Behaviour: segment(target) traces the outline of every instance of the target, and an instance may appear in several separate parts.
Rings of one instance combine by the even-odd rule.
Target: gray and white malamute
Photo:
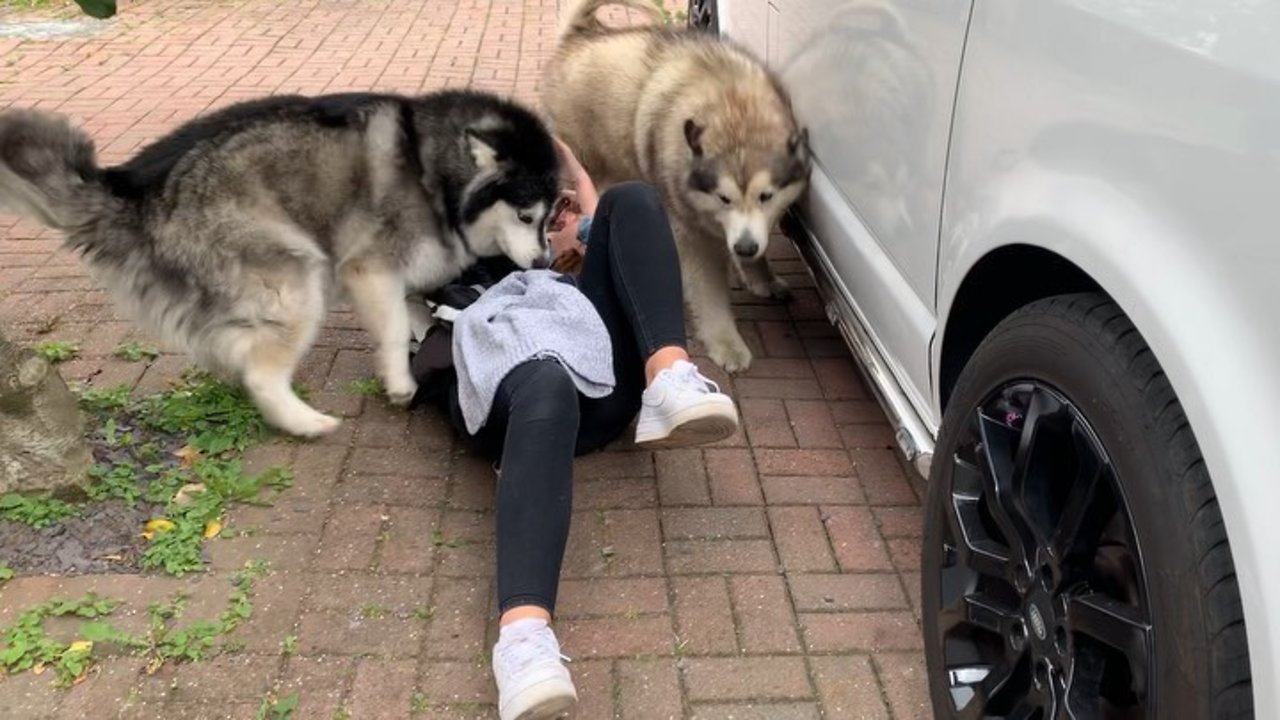
[[[572,0],[563,22],[558,46],[547,67],[542,87],[542,99],[555,133],[566,141],[600,185],[639,178],[657,187],[669,212],[679,249],[686,301],[694,317],[696,333],[714,362],[731,371],[747,369],[753,358],[737,329],[730,305],[729,278],[735,267],[750,292],[763,297],[786,297],[787,288],[764,260],[770,232],[785,211],[805,190],[811,165],[806,131],[797,127],[788,97],[775,77],[752,54],[734,44],[702,32],[654,26],[608,28],[595,17],[607,5],[623,5],[653,15],[657,6],[650,0]]]
[[[379,372],[392,402],[408,403],[417,389],[409,370],[407,292],[432,290],[453,279],[479,257],[505,255],[524,268],[547,257],[544,222],[559,192],[559,161],[545,125],[525,108],[487,94],[453,91],[413,98],[368,94],[271,97],[233,105],[182,126],[118,167],[98,168],[91,139],[61,116],[32,110],[0,112],[0,208],[22,213],[66,233],[66,245],[79,250],[95,279],[109,290],[123,311],[170,345],[190,353],[201,366],[244,385],[269,423],[293,435],[316,436],[335,430],[340,421],[311,408],[291,391],[291,377],[322,323],[332,288],[349,299],[378,345]]]

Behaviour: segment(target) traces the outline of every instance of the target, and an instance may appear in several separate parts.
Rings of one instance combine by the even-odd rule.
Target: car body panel
[[[956,294],[969,272],[989,253],[1009,245],[1029,244],[1055,253],[1075,264],[1124,309],[1151,347],[1177,393],[1202,449],[1228,528],[1246,615],[1257,717],[1280,717],[1280,691],[1268,678],[1280,677],[1280,625],[1267,611],[1280,601],[1280,565],[1265,561],[1266,547],[1280,547],[1280,523],[1270,517],[1280,502],[1280,487],[1271,478],[1280,462],[1275,416],[1280,400],[1280,250],[1271,203],[1280,188],[1280,5],[1262,0],[975,0],[961,56],[935,33],[968,2],[784,0],[720,0],[721,29],[769,59],[794,95],[798,120],[814,127],[815,179],[797,214],[816,245],[805,253],[818,274],[836,275],[825,283],[858,331],[845,333],[861,358],[879,358],[881,397],[905,396],[932,433],[942,412],[937,373]],[[838,58],[856,32],[869,32],[868,7],[891,12],[905,29],[891,42],[872,31],[881,50],[858,63],[796,61],[796,57]],[[888,97],[879,117],[856,106],[874,97]],[[953,107],[940,80],[961,77]],[[941,211],[941,225],[926,222],[930,197]],[[884,119],[916,112],[928,116],[897,125]],[[921,57],[933,78],[910,70]],[[938,127],[947,128],[938,164]],[[883,170],[897,160],[906,175]],[[919,93],[912,81],[934,91]]]
[[[1280,547],[1280,524],[1271,517],[1280,500],[1274,469],[1280,467],[1275,411],[1280,407],[1280,324],[1274,316],[1280,304],[1280,251],[1274,215],[1280,168],[1280,6],[1244,2],[1210,15],[1202,10],[1211,3],[1154,3],[1107,0],[1043,0],[1033,5],[1015,0],[979,0],[971,26],[954,125],[940,254],[939,295],[943,328],[962,279],[983,256],[1004,245],[1026,243],[1055,252],[1081,268],[1120,305],[1146,339],[1177,393],[1205,457],[1228,530],[1246,614],[1258,717],[1280,717],[1280,704],[1268,679],[1279,676],[1280,625],[1267,612],[1280,598],[1280,566],[1266,560],[1268,548]],[[1258,40],[1264,28],[1270,28],[1271,46]]]
[[[721,30],[769,61],[789,89],[796,112],[809,131],[816,162],[812,186],[803,211],[824,254],[844,282],[860,288],[850,308],[869,329],[920,422],[936,431],[940,410],[933,401],[929,347],[935,335],[937,244],[947,146],[958,70],[971,0],[846,0],[819,2],[812,0],[745,0],[722,5]]]

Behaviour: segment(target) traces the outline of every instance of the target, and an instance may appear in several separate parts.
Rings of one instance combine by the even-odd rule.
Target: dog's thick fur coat
[[[172,347],[190,353],[201,366],[243,384],[269,423],[294,435],[315,436],[334,430],[339,421],[308,406],[291,390],[291,378],[322,323],[332,291],[346,294],[378,346],[379,372],[391,401],[407,404],[417,389],[409,372],[407,291],[429,291],[453,279],[479,257],[503,254],[525,268],[546,255],[544,221],[558,194],[558,159],[550,136],[540,119],[519,106],[486,94],[452,91],[415,98],[385,95],[276,96],[234,105],[189,122],[118,167],[98,168],[91,139],[62,116],[31,110],[0,112],[0,210],[19,211],[65,233],[67,245],[80,251],[91,272],[127,315]]]
[[[788,98],[773,74],[745,49],[698,31],[651,26],[612,29],[599,22],[595,13],[606,5],[622,5],[653,15],[656,8],[647,0],[576,0],[563,19],[559,43],[544,77],[542,101],[556,133],[568,143],[600,186],[639,178],[658,188],[671,217],[680,254],[686,300],[692,312],[697,335],[715,362],[730,371],[747,369],[753,356],[737,330],[730,304],[730,275],[736,267],[748,289],[757,296],[782,298],[789,294],[784,283],[771,272],[764,258],[770,232],[785,211],[806,189],[810,166],[807,133],[797,127]]]

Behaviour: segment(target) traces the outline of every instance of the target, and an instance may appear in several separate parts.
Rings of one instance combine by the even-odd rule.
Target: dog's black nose
[[[545,269],[550,267],[552,259],[551,254],[547,252],[532,261],[531,266],[534,269]]]
[[[757,254],[759,247],[758,243],[752,237],[744,235],[735,242],[733,249],[736,254],[742,257],[749,258],[753,257]]]

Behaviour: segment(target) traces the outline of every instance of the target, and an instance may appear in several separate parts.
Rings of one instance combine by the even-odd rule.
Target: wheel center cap
[[[1047,625],[1043,614],[1037,604],[1033,603],[1028,606],[1027,613],[1028,624],[1037,639],[1043,642],[1047,637]]]

